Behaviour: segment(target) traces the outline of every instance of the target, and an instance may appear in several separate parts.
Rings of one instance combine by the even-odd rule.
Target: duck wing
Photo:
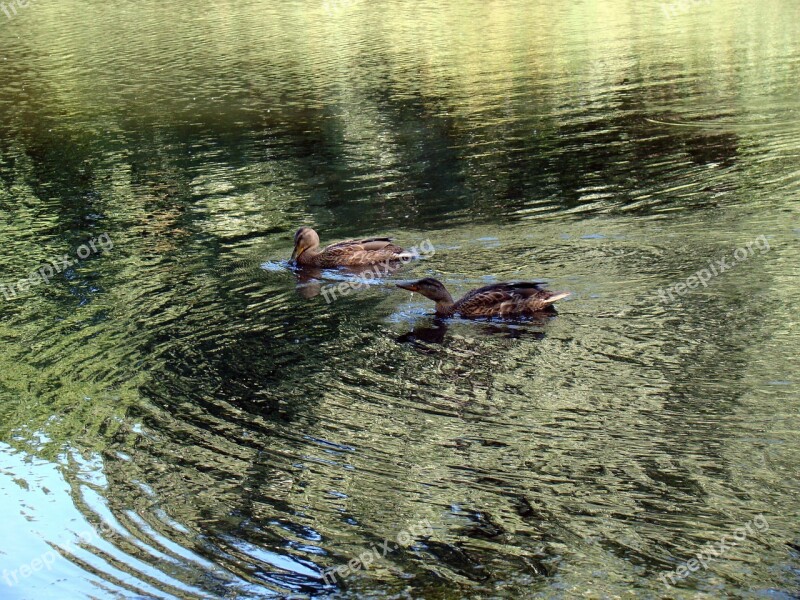
[[[369,251],[374,250],[379,250],[391,245],[392,238],[384,237],[386,238],[368,238],[353,240],[348,240],[334,243],[325,248],[326,252],[341,248],[348,248],[360,250],[365,250]]]
[[[482,317],[503,316],[528,314],[546,309],[551,304],[557,300],[566,297],[567,293],[547,291],[541,287],[546,282],[521,282],[519,283],[500,283],[487,286],[471,291],[458,301],[454,307],[455,311],[465,316]]]
[[[335,243],[325,248],[322,253],[325,261],[341,265],[356,265],[373,264],[387,260],[399,260],[407,256],[412,257],[411,253],[406,251],[401,247],[391,243],[391,238],[367,238],[356,240],[348,240]]]

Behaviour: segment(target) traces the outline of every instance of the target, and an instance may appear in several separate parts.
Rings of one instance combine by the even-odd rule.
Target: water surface
[[[236,598],[711,597],[794,598],[800,589],[798,356],[800,147],[797,86],[800,69],[800,7],[791,0],[686,2],[674,10],[655,2],[453,1],[430,3],[387,0],[90,3],[40,1],[0,19],[0,274],[8,286],[65,254],[72,263],[47,282],[0,297],[0,489],[5,525],[0,548],[1,598]],[[437,253],[327,304],[318,288],[346,277],[332,272],[306,278],[286,267],[294,231],[302,224],[315,226],[324,241],[388,233],[407,248],[430,239]],[[439,277],[457,295],[492,281],[541,279],[573,293],[555,317],[522,324],[435,322],[430,302],[394,287],[394,282],[425,276]],[[724,555],[666,587],[669,573],[748,523],[751,531]],[[404,543],[365,568],[334,579],[323,574],[402,536]],[[720,259],[735,264],[703,285],[675,289]],[[82,246],[105,235],[112,243],[78,259]]]

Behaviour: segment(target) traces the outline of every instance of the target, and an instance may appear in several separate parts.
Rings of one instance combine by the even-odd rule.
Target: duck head
[[[294,248],[290,260],[295,261],[305,252],[308,250],[312,250],[318,247],[320,243],[319,237],[316,231],[308,227],[301,227],[296,233],[294,237]]]
[[[436,313],[440,315],[445,315],[449,313],[453,307],[454,303],[452,297],[443,284],[438,280],[431,278],[425,278],[414,282],[397,284],[397,287],[421,294],[427,298],[436,302]]]

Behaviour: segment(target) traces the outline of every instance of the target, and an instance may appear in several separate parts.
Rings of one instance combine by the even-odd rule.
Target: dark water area
[[[800,407],[797,330],[800,301],[800,4],[793,0],[739,1],[426,2],[390,0],[93,3],[36,1],[0,16],[0,505],[0,599],[128,598],[800,598]],[[571,291],[556,314],[522,322],[436,321],[431,302],[394,284],[434,276],[457,296],[491,282],[545,280],[550,289]],[[294,231],[312,225],[325,243],[355,237],[391,235],[404,248],[430,242],[435,252],[326,302],[324,290],[359,277],[342,271],[301,272],[288,265]]]

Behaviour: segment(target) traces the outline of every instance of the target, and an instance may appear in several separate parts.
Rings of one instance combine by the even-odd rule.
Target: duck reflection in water
[[[328,304],[341,297],[368,286],[374,281],[378,281],[390,275],[405,265],[408,261],[394,261],[387,264],[352,266],[341,266],[335,269],[325,269],[317,267],[303,267],[294,269],[297,278],[296,289],[298,294],[305,299],[312,299],[321,294]],[[327,281],[335,278],[335,281]]]
[[[501,336],[510,339],[531,338],[539,340],[545,338],[544,326],[558,314],[554,307],[552,310],[512,322],[492,321],[472,321],[466,323],[472,333],[476,333],[484,336]],[[411,344],[421,349],[425,349],[425,344],[443,344],[450,325],[450,320],[435,317],[422,323],[414,325],[411,330],[397,337],[398,342]]]

